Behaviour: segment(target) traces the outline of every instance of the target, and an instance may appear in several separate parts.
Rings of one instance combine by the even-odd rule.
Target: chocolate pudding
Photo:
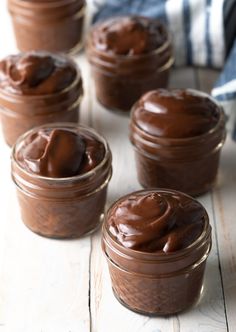
[[[174,314],[189,308],[198,300],[201,292],[206,261],[211,248],[211,230],[207,213],[201,204],[189,196],[177,191],[161,189],[154,189],[135,192],[121,198],[111,206],[106,216],[103,231],[102,246],[107,259],[114,293],[119,301],[133,311],[149,315],[167,315]]]
[[[76,53],[82,46],[82,35],[85,12],[85,0],[51,0],[47,1],[43,0],[8,0],[8,8],[11,15],[16,39],[17,45],[20,51],[43,50],[54,52],[67,52]]]
[[[95,229],[100,223],[105,206],[107,186],[111,176],[111,154],[108,146],[104,139],[91,129],[87,127],[64,123],[50,124],[35,128],[20,137],[13,149],[12,158],[12,177],[15,182],[23,221],[33,232],[47,237],[58,238],[70,238],[79,237]]]
[[[139,182],[144,188],[157,187],[169,188],[182,191],[192,195],[198,195],[211,189],[214,184],[216,177],[218,168],[221,149],[226,136],[225,125],[225,118],[223,110],[211,97],[204,93],[194,90],[175,89],[171,90],[158,89],[147,93],[141,97],[139,101],[134,105],[131,116],[130,133],[130,138],[135,150],[136,162]]]
[[[10,145],[14,144],[17,138],[29,129],[42,124],[61,121],[72,122],[78,122],[78,117],[79,107],[83,92],[81,75],[79,70],[75,63],[67,57],[61,55],[57,55],[40,51],[42,52],[31,52],[8,56],[0,62],[0,106],[2,122],[2,126],[6,142]]]
[[[87,50],[95,82],[97,98],[106,108],[122,111],[129,111],[132,106],[144,92],[157,88],[167,86],[169,74],[169,70],[173,62],[172,52],[168,33],[162,23],[156,20],[139,16],[128,16],[111,18],[94,26],[92,29],[88,39]]]

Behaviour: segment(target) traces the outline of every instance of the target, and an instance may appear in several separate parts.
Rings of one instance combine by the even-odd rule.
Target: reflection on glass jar
[[[111,161],[111,153],[106,141],[91,128],[83,126],[64,123],[46,125],[30,130],[19,138],[13,149],[12,156],[12,178],[16,186],[23,223],[34,232],[47,237],[58,238],[75,238],[80,237],[92,231],[98,227],[102,219],[106,200],[107,186],[112,174]]]

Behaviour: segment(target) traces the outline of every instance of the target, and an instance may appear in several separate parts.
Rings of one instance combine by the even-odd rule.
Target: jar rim
[[[8,0],[9,6],[15,4],[22,7],[26,9],[30,7],[30,8],[33,7],[37,9],[45,9],[43,8],[50,9],[54,9],[61,6],[74,4],[75,1],[73,0],[55,0],[48,2],[44,2],[24,1],[12,0]],[[80,0],[82,6],[81,10],[83,10],[86,5],[86,4],[85,0]]]
[[[108,143],[104,137],[98,133],[92,128],[88,126],[84,125],[66,122],[59,122],[55,123],[50,123],[32,128],[19,137],[14,145],[12,149],[11,155],[11,159],[24,174],[32,176],[35,179],[41,180],[49,182],[56,182],[62,183],[66,181],[77,180],[83,180],[91,176],[102,168],[107,162],[111,155],[110,149]],[[23,168],[15,157],[17,150],[24,141],[27,136],[32,134],[40,129],[44,129],[45,128],[67,128],[72,130],[75,129],[79,130],[81,129],[91,134],[103,144],[105,149],[105,154],[101,162],[88,172],[74,176],[57,178],[53,177],[49,177],[36,174],[37,173],[32,173]]]
[[[155,191],[159,192],[163,192],[179,193],[190,198],[194,201],[201,205],[204,213],[204,226],[202,231],[198,238],[185,248],[171,252],[166,253],[162,250],[155,252],[149,252],[137,250],[130,248],[125,247],[117,241],[115,239],[109,231],[107,227],[107,220],[109,213],[116,204],[129,197],[130,193],[121,197],[113,203],[105,213],[104,221],[102,229],[102,233],[107,242],[106,234],[108,237],[110,242],[116,246],[120,252],[133,257],[131,254],[141,256],[138,260],[144,260],[146,261],[145,257],[149,256],[152,259],[156,258],[169,261],[177,256],[178,257],[184,256],[190,252],[195,248],[201,245],[204,239],[208,237],[209,230],[212,230],[209,221],[209,217],[205,208],[199,201],[187,194],[179,191],[165,188],[153,188],[151,189],[142,189],[131,193],[133,194],[146,193]]]

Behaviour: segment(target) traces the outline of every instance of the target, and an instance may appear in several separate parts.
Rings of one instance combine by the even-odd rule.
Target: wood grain
[[[218,246],[220,262],[219,262],[221,270],[223,282],[227,319],[227,323],[229,331],[234,331],[236,326],[236,317],[235,313],[236,303],[236,240],[235,242],[236,234],[236,224],[235,220],[236,214],[236,192],[235,188],[236,182],[236,161],[234,152],[235,150],[235,143],[228,137],[227,142],[223,150],[221,161],[220,173],[219,174],[217,186],[213,192],[213,202],[214,206]]]

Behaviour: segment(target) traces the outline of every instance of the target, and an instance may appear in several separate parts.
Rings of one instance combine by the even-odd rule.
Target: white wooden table
[[[180,315],[167,318],[150,318],[136,314],[121,306],[113,296],[106,263],[100,249],[100,232],[88,237],[78,240],[65,241],[45,239],[30,232],[22,223],[16,199],[15,190],[10,177],[10,151],[0,135],[0,201],[1,206],[0,229],[0,332],[172,332],[236,332],[236,161],[235,144],[228,138],[223,151],[217,185],[213,191],[199,198],[208,211],[213,229],[213,247],[207,265],[202,299],[199,305]],[[93,127],[107,138],[112,149],[114,174],[109,187],[107,207],[121,195],[141,188],[137,181],[132,148],[128,140],[128,117],[110,113],[98,105],[94,97],[94,89],[87,62],[82,54],[76,59],[82,69],[85,91],[81,112],[81,121]],[[181,69],[172,73],[171,85],[175,87],[194,87],[207,91],[218,74],[212,71]],[[6,9],[6,0],[0,0],[0,57],[16,52],[10,21]]]

